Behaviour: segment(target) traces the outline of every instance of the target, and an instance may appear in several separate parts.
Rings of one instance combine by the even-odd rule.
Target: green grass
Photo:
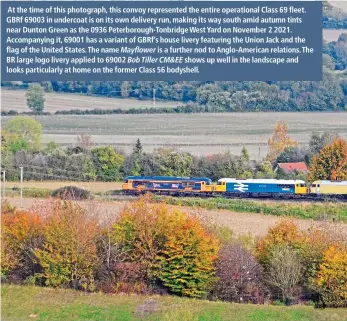
[[[53,192],[53,189],[41,188],[25,188],[24,186],[23,191],[23,197],[30,198],[46,198],[50,197],[52,192]],[[20,188],[15,187],[17,188],[7,189],[6,190],[6,195],[9,196],[13,197],[20,196]]]
[[[347,321],[347,309],[330,309],[320,310],[307,306],[281,307],[280,306],[235,304],[200,300],[186,299],[170,296],[161,297],[157,296],[150,297],[140,296],[110,295],[97,293],[91,294],[69,290],[54,289],[26,286],[2,285],[2,321],[23,321],[27,320],[44,321],[177,321],[288,321],[292,320],[305,321],[326,321],[330,320]],[[154,306],[154,309],[143,309],[144,306]],[[154,305],[145,304],[149,300],[154,301]]]
[[[241,200],[217,198],[213,199],[187,198],[177,198],[169,197],[164,199],[167,204],[173,205],[198,207],[208,209],[224,209],[237,212],[257,213],[280,216],[290,216],[305,219],[327,220],[347,221],[347,203],[320,203],[282,202],[263,201],[251,200]]]

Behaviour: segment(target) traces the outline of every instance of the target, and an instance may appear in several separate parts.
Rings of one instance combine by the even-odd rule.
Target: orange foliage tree
[[[218,240],[206,232],[199,221],[179,211],[172,209],[163,203],[154,204],[149,196],[145,196],[125,207],[118,221],[114,226],[114,232],[113,241],[122,244],[123,250],[128,252],[128,260],[134,262],[141,262],[146,273],[148,281],[158,281],[173,293],[195,297],[203,296],[215,271],[214,263],[219,249]]]
[[[347,180],[347,141],[341,138],[339,138],[334,140],[332,144],[327,145],[320,151],[319,155],[314,156],[311,163],[309,175],[308,177],[310,181],[318,180],[322,179],[335,180]]]
[[[303,235],[299,230],[296,224],[291,220],[283,220],[277,224],[273,227],[269,229],[267,233],[263,239],[259,240],[256,251],[256,255],[260,263],[266,265],[271,255],[271,251],[278,245],[289,245],[294,248],[298,248],[302,246],[304,239]]]
[[[330,246],[324,253],[324,257],[319,269],[316,280],[316,285],[319,287],[323,303],[325,306],[334,307],[347,307],[347,252],[346,248],[339,248],[335,246]]]
[[[298,142],[295,141],[290,138],[288,134],[288,129],[287,125],[285,121],[281,121],[276,124],[273,134],[273,136],[268,140],[268,144],[269,150],[267,157],[267,160],[272,161],[276,160],[276,159],[285,149],[290,147],[294,147],[298,145]]]
[[[94,290],[94,274],[98,263],[96,245],[96,240],[99,234],[99,229],[97,221],[87,215],[86,211],[78,205],[68,201],[56,201],[51,208],[51,211],[45,221],[44,232],[45,242],[42,248],[34,252],[43,271],[35,276],[46,285],[55,287],[62,286],[70,286],[87,290]]]
[[[42,220],[37,214],[11,208],[7,205],[2,207],[1,217],[2,221],[1,240],[1,270],[4,275],[10,274],[16,272],[24,278],[35,272],[35,266],[33,252],[35,250],[42,245],[43,240],[42,229]]]

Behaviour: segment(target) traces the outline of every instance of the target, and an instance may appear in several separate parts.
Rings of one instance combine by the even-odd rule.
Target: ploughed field
[[[347,113],[343,112],[319,113],[279,113],[263,112],[259,113],[231,113],[209,114],[166,114],[150,115],[146,114],[138,115],[69,115],[37,116],[36,118],[43,126],[43,142],[55,141],[60,144],[67,146],[76,143],[76,134],[90,134],[95,144],[111,144],[122,148],[130,153],[138,137],[148,152],[159,147],[176,147],[183,151],[198,155],[206,155],[230,150],[232,153],[239,154],[243,146],[247,147],[252,158],[256,159],[264,157],[268,153],[267,142],[272,133],[276,123],[281,120],[285,120],[288,125],[290,136],[304,145],[308,144],[311,132],[316,131],[322,132],[327,131],[336,132],[342,136],[347,138]],[[10,116],[2,117],[3,123],[9,120]]]
[[[45,93],[45,109],[43,111],[53,113],[59,110],[64,110],[79,109],[83,110],[90,109],[120,109],[143,108],[153,108],[153,100],[122,99],[120,98],[111,98],[99,96],[89,96],[81,94],[59,93]],[[10,110],[14,110],[18,112],[29,112],[30,110],[27,106],[25,94],[26,94],[26,90],[10,90],[2,88],[0,93],[2,110],[8,111]],[[179,102],[175,102],[155,101],[155,107],[175,107],[183,104]]]

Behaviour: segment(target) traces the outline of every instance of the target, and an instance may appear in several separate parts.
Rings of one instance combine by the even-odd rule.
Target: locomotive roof
[[[306,182],[302,180],[290,180],[278,179],[280,180],[274,179],[245,179],[227,178],[223,178],[217,181],[220,182],[227,182],[231,183],[234,182],[249,183],[268,184],[305,184]]]
[[[200,181],[211,182],[211,179],[204,177],[182,177],[164,176],[128,176],[124,179],[139,180],[150,180],[169,181]]]
[[[337,186],[335,185],[342,186],[347,186],[347,181],[337,181],[321,180],[316,180],[318,181],[314,181],[312,184],[328,185],[332,185]]]

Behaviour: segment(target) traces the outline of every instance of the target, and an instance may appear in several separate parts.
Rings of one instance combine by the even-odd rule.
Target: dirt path
[[[284,218],[282,217],[252,213],[238,213],[225,210],[207,210],[198,208],[184,207],[180,207],[181,210],[197,215],[222,225],[227,226],[232,229],[234,233],[238,235],[243,234],[249,234],[253,236],[263,236],[269,228],[273,226],[278,222]],[[80,201],[79,204],[102,219],[109,216],[117,216],[127,202],[125,201]],[[42,204],[43,205],[49,201],[46,199],[39,199],[30,198],[26,199],[23,199],[23,208],[29,209],[38,204]],[[301,229],[307,229],[313,226],[317,226],[323,223],[318,222],[306,219],[293,219]],[[347,225],[323,222],[325,223],[323,224],[335,230],[343,230],[347,235]],[[8,201],[13,205],[20,208],[20,199],[16,198],[9,198]]]

